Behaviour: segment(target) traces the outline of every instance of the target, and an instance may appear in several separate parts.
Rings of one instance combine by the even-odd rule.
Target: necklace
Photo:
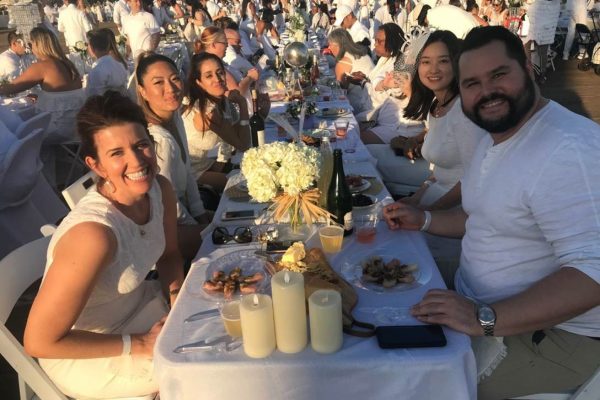
[[[436,118],[438,118],[444,115],[446,106],[447,106],[454,100],[457,95],[458,94],[453,94],[449,99],[440,104],[439,100],[438,102],[435,106],[432,111],[432,115]]]

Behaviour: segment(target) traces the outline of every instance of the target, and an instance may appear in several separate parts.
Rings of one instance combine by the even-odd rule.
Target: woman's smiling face
[[[199,70],[199,79],[196,80],[196,84],[213,97],[220,97],[224,95],[227,89],[225,79],[225,70],[216,60],[208,59],[198,66]]]
[[[420,57],[418,65],[418,70],[419,78],[425,87],[433,91],[438,91],[447,89],[451,84],[454,78],[454,73],[448,48],[442,41],[429,44],[423,51]]]
[[[112,195],[124,204],[131,204],[146,194],[150,189],[157,173],[157,162],[153,143],[145,128],[140,123],[126,123],[112,126],[99,130],[94,136],[94,141],[97,152],[97,160],[87,156],[86,162],[98,175],[111,183],[114,188]]]

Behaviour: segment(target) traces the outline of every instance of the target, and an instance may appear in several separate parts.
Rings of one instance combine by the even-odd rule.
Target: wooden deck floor
[[[559,103],[572,111],[589,118],[600,124],[600,76],[596,75],[592,69],[585,72],[577,70],[577,60],[571,60],[567,61],[557,60],[555,63],[556,71],[550,73],[548,81],[541,87],[542,95]]]

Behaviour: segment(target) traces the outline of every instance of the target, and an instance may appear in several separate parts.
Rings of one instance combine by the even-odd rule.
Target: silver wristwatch
[[[494,336],[494,329],[496,321],[496,314],[493,308],[487,304],[479,302],[477,302],[477,309],[476,313],[478,320],[484,331],[484,336]]]

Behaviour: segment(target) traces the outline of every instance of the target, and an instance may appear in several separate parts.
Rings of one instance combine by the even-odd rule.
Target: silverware
[[[212,309],[208,310],[205,310],[191,315],[183,321],[186,323],[195,321],[215,316],[219,315],[219,310],[217,309]]]
[[[209,351],[219,347],[223,347],[227,352],[232,351],[238,348],[241,344],[243,343],[236,338],[233,338],[228,335],[224,335],[219,337],[208,339],[203,340],[179,346],[172,351],[179,354],[186,353],[198,351]]]

